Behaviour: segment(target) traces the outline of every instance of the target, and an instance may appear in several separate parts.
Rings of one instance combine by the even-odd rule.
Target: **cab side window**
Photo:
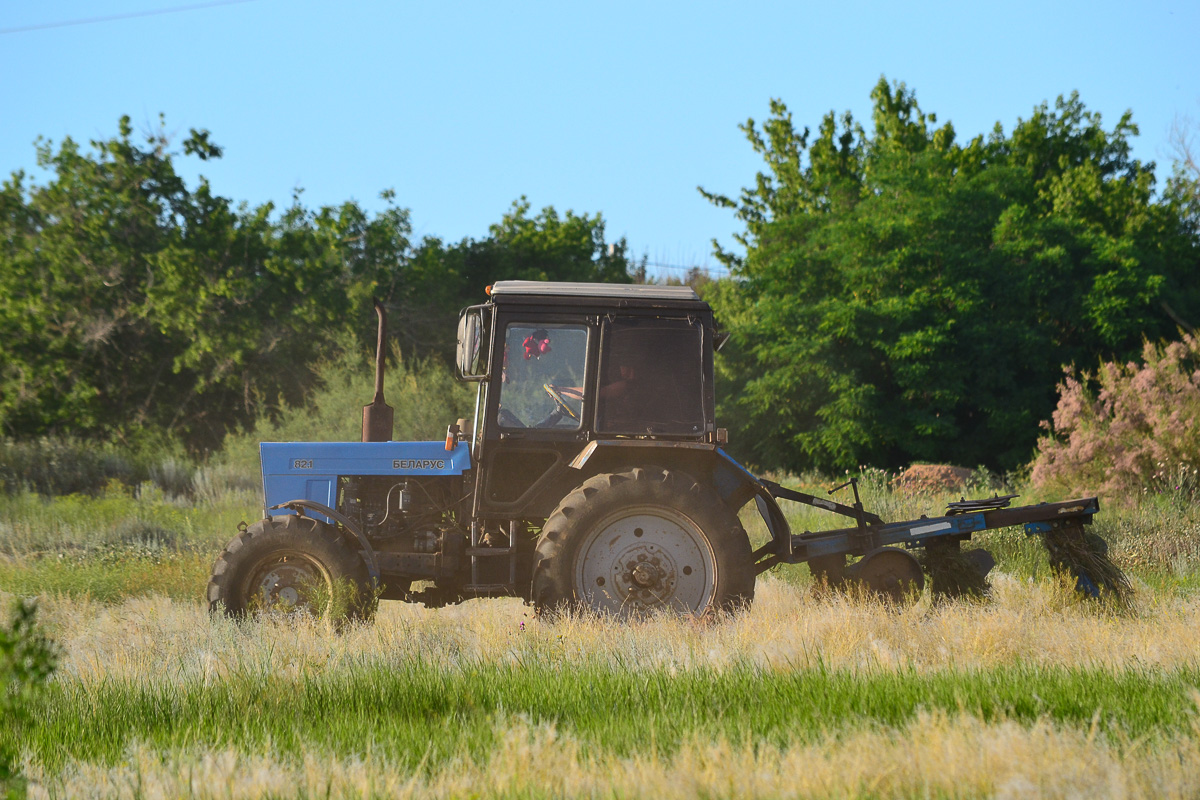
[[[639,434],[692,434],[704,431],[703,328],[699,323],[680,319],[625,318],[613,320],[605,326],[601,348],[600,378],[597,400],[597,432]]]

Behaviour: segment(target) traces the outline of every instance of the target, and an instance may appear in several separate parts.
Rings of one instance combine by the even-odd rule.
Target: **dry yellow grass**
[[[484,600],[436,610],[396,603],[382,603],[377,621],[338,633],[315,621],[260,620],[239,625],[210,615],[199,603],[184,603],[150,595],[111,605],[64,597],[44,597],[41,614],[48,631],[65,648],[59,675],[87,683],[113,678],[159,683],[206,681],[242,674],[314,675],[348,666],[387,666],[418,659],[435,664],[545,662],[619,665],[622,669],[703,667],[719,670],[732,665],[753,664],[780,670],[815,667],[849,671],[970,669],[1015,664],[1120,669],[1152,665],[1168,668],[1200,664],[1200,598],[1140,593],[1131,610],[1116,612],[1077,598],[1069,588],[1045,581],[1027,582],[996,577],[992,600],[932,606],[927,599],[898,612],[842,595],[816,600],[809,591],[769,578],[761,581],[756,601],[751,610],[708,623],[670,615],[625,625],[594,618],[543,620],[516,600]]]
[[[966,715],[923,714],[898,730],[858,729],[783,748],[693,741],[672,757],[588,755],[578,742],[548,726],[520,725],[503,730],[502,746],[481,763],[463,757],[424,777],[369,756],[341,758],[315,750],[293,760],[221,749],[166,753],[132,747],[124,763],[110,767],[75,762],[53,775],[43,774],[36,763],[26,763],[31,797],[207,798],[310,797],[477,797],[510,796],[672,798],[717,797],[829,797],[1194,798],[1200,782],[1200,730],[1149,750],[1132,741],[1114,744],[1092,731],[1065,728],[1046,722],[1024,725],[1006,721],[987,723]]]
[[[478,601],[438,610],[385,602],[375,623],[337,632],[313,620],[262,619],[239,625],[210,615],[202,605],[149,596],[108,604],[63,596],[43,597],[42,620],[64,649],[58,679],[92,686],[108,679],[154,685],[210,683],[247,675],[314,676],[360,667],[385,667],[415,660],[452,667],[529,661],[642,669],[727,669],[748,664],[779,670],[822,667],[859,673],[983,669],[1017,663],[1116,670],[1193,667],[1200,662],[1200,599],[1140,592],[1131,609],[1119,612],[1078,600],[1068,586],[1000,577],[990,602],[931,605],[926,599],[900,612],[839,595],[817,599],[808,590],[771,578],[761,581],[756,603],[749,611],[709,622],[669,616],[624,625],[593,618],[542,620],[517,601]],[[982,720],[967,713],[923,712],[898,727],[837,724],[810,739],[777,746],[760,742],[693,739],[669,756],[650,752],[629,756],[590,748],[566,732],[511,716],[496,719],[501,747],[480,760],[465,753],[435,768],[411,770],[372,753],[370,741],[359,756],[312,747],[297,755],[221,748],[161,749],[135,744],[117,764],[71,759],[49,770],[27,752],[24,770],[32,797],[453,797],[521,796],[688,797],[1195,797],[1200,781],[1200,723],[1193,719],[1189,732],[1147,742],[1123,738],[1118,730],[1067,726],[1050,720]]]

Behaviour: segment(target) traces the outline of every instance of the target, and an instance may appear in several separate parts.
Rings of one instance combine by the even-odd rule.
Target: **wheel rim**
[[[330,585],[330,579],[327,570],[317,561],[309,556],[296,552],[274,553],[259,563],[251,573],[247,586],[247,603],[250,608],[284,613],[313,612],[313,592]]]
[[[717,567],[712,548],[702,531],[691,519],[672,509],[653,507],[626,508],[608,517],[594,528],[581,545],[576,561],[574,588],[576,596],[594,610],[619,616],[632,616],[659,609],[698,613],[708,608],[713,599],[717,580]]]

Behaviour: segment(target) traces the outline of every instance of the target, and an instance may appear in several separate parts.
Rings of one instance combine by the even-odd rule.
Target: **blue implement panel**
[[[469,445],[464,441],[448,452],[442,442],[262,442],[260,452],[265,500],[267,507],[292,500],[301,499],[311,500],[332,507],[336,505],[337,479],[342,476],[387,475],[399,477],[414,476],[459,476],[471,467]]]

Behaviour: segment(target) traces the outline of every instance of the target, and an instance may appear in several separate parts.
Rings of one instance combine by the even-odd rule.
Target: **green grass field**
[[[262,618],[239,624],[209,617],[201,599],[212,560],[241,520],[258,516],[258,499],[248,479],[227,477],[214,488],[177,496],[158,483],[117,484],[91,494],[48,496],[20,491],[0,496],[0,601],[36,594],[44,627],[62,649],[59,670],[26,726],[0,726],[0,746],[19,751],[31,796],[204,797],[426,796],[805,797],[1194,797],[1200,774],[1200,518],[1187,497],[1156,497],[1125,508],[1105,501],[1095,527],[1136,586],[1129,608],[1081,600],[1051,575],[1040,546],[1017,531],[992,532],[981,540],[999,559],[991,598],[890,609],[861,598],[814,595],[804,567],[779,568],[760,580],[755,606],[726,618],[704,621],[665,616],[622,625],[595,618],[540,619],[516,600],[475,601],[439,610],[384,602],[376,622],[336,631],[319,621]],[[888,520],[937,511],[949,497],[910,497],[887,492],[885,475],[869,473],[863,499]],[[797,530],[838,526],[838,519],[802,508],[790,520]],[[746,516],[753,537],[762,537],[761,524]]]
[[[836,720],[839,727],[882,726],[896,728],[911,724],[920,713],[966,714],[989,724],[1006,720],[1029,724],[1045,719],[1067,726],[1096,726],[1102,737],[1156,744],[1188,733],[1197,711],[1190,693],[1200,682],[1197,668],[1120,670],[1006,665],[983,670],[924,672],[912,669],[863,674],[817,669],[777,670],[742,664],[718,671],[705,666],[682,671],[559,664],[549,657],[539,663],[442,665],[416,660],[391,668],[347,668],[328,674],[295,678],[272,674],[232,675],[221,681],[158,685],[143,680],[55,684],[47,699],[47,709],[25,741],[51,769],[73,759],[116,765],[134,743],[170,750],[193,744],[294,757],[316,747],[343,757],[369,753],[411,770],[438,771],[462,753],[478,760],[497,748],[496,723],[552,726],[582,743],[584,752],[622,757],[652,751],[669,758],[692,738],[744,741],[776,748],[814,740]]]

